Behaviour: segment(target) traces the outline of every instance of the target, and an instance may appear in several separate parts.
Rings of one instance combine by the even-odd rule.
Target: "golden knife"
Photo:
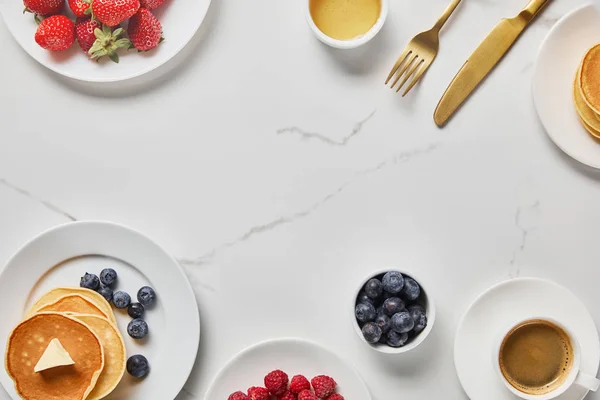
[[[440,101],[434,113],[434,121],[439,127],[443,127],[450,118],[508,51],[526,28],[540,11],[550,0],[532,0],[515,18],[503,19],[484,40],[469,58],[450,84]]]

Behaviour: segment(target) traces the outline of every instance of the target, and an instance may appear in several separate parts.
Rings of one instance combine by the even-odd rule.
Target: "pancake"
[[[102,295],[94,291],[88,289],[77,287],[59,287],[61,288],[56,288],[46,293],[35,302],[26,314],[28,316],[32,315],[48,304],[53,303],[61,297],[72,294],[77,294],[85,298],[92,303],[99,309],[114,323],[117,323],[111,306]]]
[[[85,400],[98,400],[103,398],[112,392],[116,387],[123,376],[126,366],[126,351],[124,341],[117,327],[111,323],[108,319],[93,315],[73,315],[72,317],[84,322],[99,338],[104,350],[104,368],[94,388]]]
[[[91,314],[107,318],[108,316],[91,302],[85,298],[77,294],[71,294],[59,298],[53,303],[44,306],[37,311],[42,312],[59,312],[69,314]]]
[[[100,340],[86,324],[71,317],[60,313],[41,313],[33,316],[19,324],[13,331],[8,339],[5,358],[5,369],[14,381],[16,391],[24,400],[84,400],[93,389],[104,367],[104,353]],[[33,371],[35,365],[42,355],[50,342],[54,338],[58,339],[76,364],[52,368],[38,373]]]
[[[582,123],[587,131],[596,138],[600,138],[600,120],[597,116],[587,105],[582,97],[581,92],[577,85],[578,80],[576,78],[574,85],[573,95],[576,108],[579,118]],[[580,72],[578,71],[578,77]]]
[[[579,74],[578,73],[579,79],[578,85],[581,91],[582,97],[585,102],[592,111],[597,114],[600,114],[600,44],[590,48],[583,58],[581,65],[581,70]]]

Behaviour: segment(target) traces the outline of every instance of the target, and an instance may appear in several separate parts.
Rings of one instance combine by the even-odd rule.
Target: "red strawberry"
[[[287,390],[289,380],[288,375],[284,372],[280,370],[275,370],[266,375],[264,379],[265,386],[271,394],[276,395],[280,395],[284,394]]]
[[[86,15],[86,10],[90,9],[91,4],[91,0],[68,0],[68,3],[69,7],[76,17],[81,18],[83,18],[91,14],[90,10]]]
[[[277,397],[277,400],[295,400],[297,399],[295,395],[291,392],[290,391],[286,391],[284,394]]]
[[[106,25],[94,28],[91,36],[88,31],[91,26],[87,25],[87,26],[82,27],[83,35],[86,46],[93,39],[92,45],[87,51],[91,59],[98,59],[104,56],[108,56],[113,62],[118,63],[119,61],[119,57],[117,51],[121,48],[131,48],[131,42],[129,39],[121,37],[124,32],[124,28],[118,28],[114,30]],[[82,45],[82,49],[86,49]],[[82,44],[80,40],[80,45]]]
[[[24,0],[25,9],[24,12],[30,12],[34,13],[38,15],[45,16],[56,14],[60,12],[64,4],[64,0]]]
[[[105,25],[112,27],[117,25],[135,15],[140,7],[140,3],[139,0],[92,0],[92,11],[95,18]]]
[[[75,27],[73,22],[65,16],[61,15],[56,15],[45,19],[39,25],[35,36],[35,40],[42,48],[53,51],[60,51],[68,49],[75,42]]]
[[[330,377],[321,375],[313,378],[311,381],[316,396],[321,399],[324,399],[331,395],[335,393],[335,390],[337,385],[335,381]]]
[[[290,388],[289,388],[292,393],[298,394],[304,390],[310,390],[311,387],[310,383],[307,378],[301,375],[297,375],[292,378],[290,385]]]
[[[145,51],[150,50],[158,46],[162,40],[162,27],[158,19],[147,9],[142,8],[129,20],[128,33],[129,37],[134,47],[141,51]]]
[[[308,390],[305,390],[298,394],[298,400],[318,400],[318,398],[312,391]]]
[[[75,32],[79,45],[84,52],[87,53],[93,45],[97,38],[94,33],[96,28],[101,29],[102,25],[98,21],[90,19],[84,19],[78,18],[75,25]]]
[[[146,9],[152,10],[157,8],[161,6],[165,1],[166,0],[140,0],[141,7],[148,8]]]
[[[249,399],[248,396],[240,391],[233,393],[229,396],[228,400],[247,400]]]
[[[248,389],[248,396],[250,400],[270,400],[270,395],[267,389],[260,387],[252,387]]]

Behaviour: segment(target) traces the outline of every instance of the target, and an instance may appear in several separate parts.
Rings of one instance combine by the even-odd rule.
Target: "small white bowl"
[[[355,331],[362,342],[366,344],[372,349],[382,353],[391,354],[396,354],[405,353],[416,348],[425,340],[432,330],[435,321],[436,313],[434,303],[432,298],[428,295],[427,291],[421,281],[413,273],[408,274],[398,269],[392,268],[386,268],[372,273],[361,282],[352,299],[351,315]],[[403,276],[412,278],[418,283],[421,289],[420,299],[426,309],[427,325],[425,329],[406,344],[405,346],[396,348],[381,343],[371,344],[364,339],[361,329],[355,316],[356,301],[365,284],[371,279],[384,274],[390,271],[396,271],[401,272]]]
[[[321,42],[334,48],[343,49],[353,49],[363,45],[373,39],[382,28],[387,18],[389,6],[389,0],[381,0],[381,12],[377,21],[370,30],[366,33],[353,39],[347,40],[340,40],[332,38],[324,34],[315,24],[310,11],[310,0],[306,0],[306,17],[309,25],[315,35]]]

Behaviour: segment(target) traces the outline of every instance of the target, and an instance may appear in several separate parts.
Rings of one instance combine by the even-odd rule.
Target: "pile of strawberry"
[[[247,390],[247,394],[240,391],[231,394],[227,400],[333,400],[344,400],[344,397],[336,392],[337,383],[330,377],[322,375],[314,377],[309,383],[307,378],[301,375],[296,375],[289,381],[288,375],[284,372],[280,370],[275,370],[266,375],[264,379],[265,387],[252,387]]]
[[[162,5],[165,0],[67,0],[69,7],[77,19],[74,22],[62,13],[64,6],[65,0],[24,0],[25,12],[35,13],[35,20],[39,24],[35,37],[36,42],[43,48],[52,51],[61,51],[70,48],[76,40],[83,51],[92,59],[97,60],[105,56],[116,62],[120,61],[117,52],[121,48],[129,49],[134,48],[140,51],[146,51],[157,47],[162,40],[162,28],[161,24],[151,11]],[[128,20],[127,37],[124,37],[125,30],[118,25]]]

